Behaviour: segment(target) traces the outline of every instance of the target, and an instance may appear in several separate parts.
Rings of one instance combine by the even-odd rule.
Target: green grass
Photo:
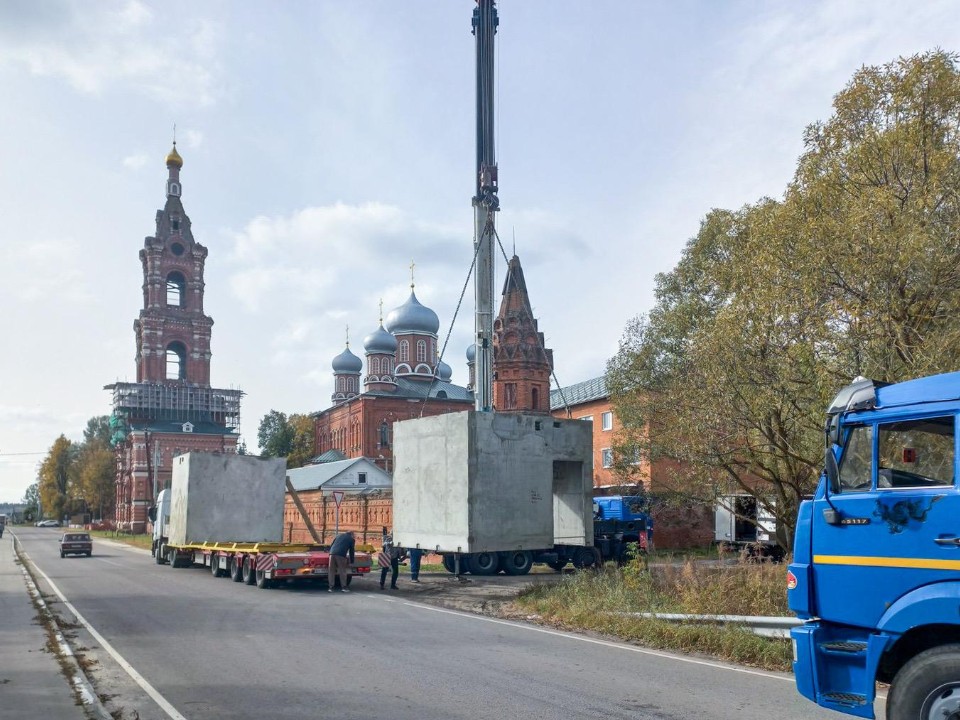
[[[520,594],[518,603],[524,611],[535,613],[548,623],[569,629],[596,631],[657,648],[704,654],[725,660],[772,670],[789,670],[792,654],[789,642],[759,637],[744,628],[693,623],[675,623],[633,616],[628,613],[661,612],[693,614],[787,615],[784,566],[765,563],[752,563],[743,559],[733,565],[708,566],[692,561],[646,568],[640,559],[622,569],[608,567],[596,573],[583,572],[567,575],[555,584],[537,584]]]
[[[93,537],[99,537],[124,543],[132,546],[151,549],[152,545],[152,536],[147,534],[132,534],[109,530],[91,530],[89,534]]]

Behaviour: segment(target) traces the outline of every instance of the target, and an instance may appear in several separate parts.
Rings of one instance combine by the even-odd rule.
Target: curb
[[[60,628],[57,615],[46,604],[32,574],[29,569],[32,565],[30,558],[21,548],[19,539],[14,533],[14,551],[21,564],[21,568],[27,589],[32,601],[39,609],[45,625],[50,629],[56,642],[60,658],[69,666],[71,676],[68,678],[72,687],[77,694],[84,710],[96,720],[113,720],[113,716],[107,711],[94,690],[92,685],[81,667],[70,645]]]

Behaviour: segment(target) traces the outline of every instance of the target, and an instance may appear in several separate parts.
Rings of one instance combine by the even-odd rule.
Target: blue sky
[[[242,434],[253,449],[259,420],[269,409],[307,413],[328,407],[333,384],[329,361],[342,350],[346,324],[359,355],[363,336],[375,329],[381,297],[385,313],[406,299],[413,260],[419,299],[439,314],[442,334],[448,329],[471,260],[474,135],[472,0],[252,2],[6,0],[0,7],[0,137],[4,137],[0,197],[4,236],[0,248],[0,377],[0,501],[18,501],[44,453],[60,433],[79,440],[87,418],[110,412],[106,383],[135,379],[133,322],[142,304],[139,251],[164,200],[165,166],[174,123],[182,157],[183,200],[197,239],[208,247],[205,308],[214,317],[212,384],[244,389]],[[628,319],[651,308],[654,274],[671,269],[704,215],[713,207],[735,208],[764,196],[779,197],[793,174],[805,125],[829,116],[831,99],[859,67],[938,47],[954,50],[960,19],[954,2],[683,2],[500,0],[497,109],[501,207],[498,229],[509,254],[515,241],[534,306],[564,386],[602,374]],[[444,356],[459,384],[466,380],[464,351],[473,333],[469,293]]]

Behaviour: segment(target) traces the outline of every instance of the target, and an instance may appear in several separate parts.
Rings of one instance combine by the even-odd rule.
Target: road
[[[718,719],[837,720],[841,716],[820,709],[799,697],[789,676],[756,671],[523,624],[452,611],[413,601],[404,593],[382,593],[373,579],[353,583],[352,594],[330,594],[319,588],[261,590],[210,576],[209,571],[156,566],[147,552],[95,539],[93,557],[58,558],[56,529],[25,528],[17,531],[24,549],[40,572],[40,586],[49,594],[61,593],[67,602],[50,597],[51,606],[69,620],[74,609],[94,631],[77,624],[74,643],[85,650],[94,687],[125,720],[299,718],[341,720],[449,720],[589,718],[645,720]],[[426,582],[450,582],[439,577]]]

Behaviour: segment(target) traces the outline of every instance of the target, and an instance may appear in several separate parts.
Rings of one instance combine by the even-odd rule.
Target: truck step
[[[867,646],[867,642],[857,641],[832,641],[828,642],[820,643],[819,647],[826,652],[850,654],[860,654],[865,653]]]
[[[865,696],[861,694],[845,692],[827,692],[823,694],[823,699],[829,702],[846,707],[859,707],[865,705],[867,701]]]

